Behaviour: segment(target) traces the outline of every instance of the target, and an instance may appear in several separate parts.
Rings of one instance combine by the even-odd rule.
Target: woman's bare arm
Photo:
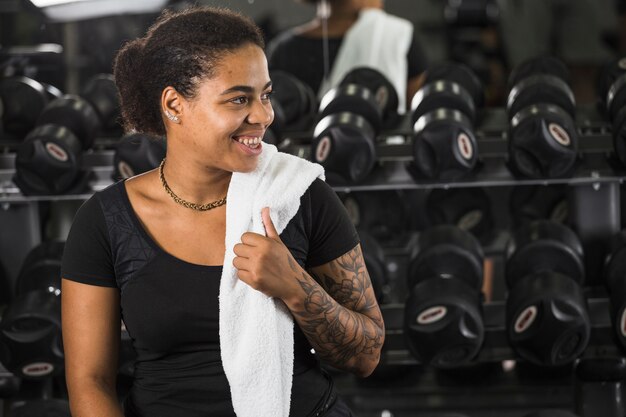
[[[384,340],[384,325],[382,317],[363,258],[361,248],[359,244],[353,250],[326,264],[312,268],[307,273],[291,260],[294,276],[301,289],[300,295],[285,302],[292,312],[297,322],[321,359],[336,368],[343,369],[364,377],[372,373],[380,360],[380,353]]]
[[[120,335],[119,291],[115,288],[93,286],[62,279],[62,322],[66,375],[72,417],[124,417],[118,401],[116,391],[116,379],[118,364],[118,354]]]

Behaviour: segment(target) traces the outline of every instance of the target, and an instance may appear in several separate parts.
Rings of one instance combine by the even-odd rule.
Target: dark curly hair
[[[168,86],[172,86],[184,97],[190,99],[196,96],[199,82],[214,76],[216,66],[224,55],[248,43],[264,48],[264,41],[260,30],[250,19],[227,9],[206,7],[193,7],[180,11],[165,10],[148,30],[144,37],[127,42],[117,53],[114,63],[114,77],[119,92],[123,125],[126,131],[136,131],[165,136],[165,127],[162,120],[160,102],[162,91]]]

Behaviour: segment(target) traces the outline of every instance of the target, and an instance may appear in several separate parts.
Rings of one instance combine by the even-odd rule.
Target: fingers
[[[264,236],[261,235],[256,233],[251,232],[247,232],[241,235],[241,241],[244,245],[253,246],[259,246],[262,242],[264,240]]]
[[[268,206],[262,209],[261,214],[267,237],[280,240],[279,236],[271,219],[270,214],[270,210]]]
[[[241,272],[242,271],[247,271],[249,267],[249,262],[247,258],[239,257],[235,257],[232,262],[233,266]]]
[[[241,243],[237,243],[233,248],[233,253],[239,257],[248,258],[250,258],[253,253],[255,250],[253,246]]]

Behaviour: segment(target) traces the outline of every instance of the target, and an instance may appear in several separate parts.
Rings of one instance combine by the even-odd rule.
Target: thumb
[[[262,209],[262,219],[265,229],[267,237],[280,240],[279,236],[274,226],[270,216],[270,211],[269,207],[266,207]]]

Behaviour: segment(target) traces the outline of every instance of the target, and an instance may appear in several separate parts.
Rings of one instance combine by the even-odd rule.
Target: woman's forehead
[[[226,89],[236,85],[243,85],[261,89],[270,81],[266,58],[263,50],[256,45],[248,44],[233,51],[225,54],[221,57],[214,68],[212,76],[206,79],[201,83],[207,85],[212,85],[216,88]]]

